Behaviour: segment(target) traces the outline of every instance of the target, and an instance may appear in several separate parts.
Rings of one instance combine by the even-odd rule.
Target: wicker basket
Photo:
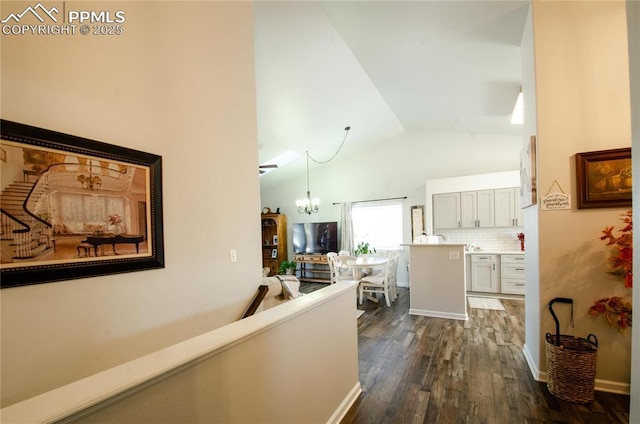
[[[560,334],[560,327],[558,318],[553,309],[553,304],[557,302],[571,305],[571,324],[573,328],[573,299],[559,297],[550,301],[548,305],[549,310],[555,322],[556,335],[546,334],[546,362],[548,375],[547,384],[549,392],[560,399],[577,403],[589,403],[593,401],[594,393],[598,340],[595,335],[589,334],[587,339]]]
[[[547,384],[549,392],[560,399],[576,403],[589,403],[593,401],[595,381],[597,352],[597,340],[593,334],[589,335],[587,339],[564,335],[557,336],[546,333],[546,361],[548,376]]]

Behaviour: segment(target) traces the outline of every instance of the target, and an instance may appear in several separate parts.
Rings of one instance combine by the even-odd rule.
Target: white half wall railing
[[[2,424],[23,423],[103,423],[107,422],[130,423],[152,422],[156,424],[165,423],[339,423],[359,395],[356,302],[356,282],[341,282],[252,316],[26,400],[0,409]]]

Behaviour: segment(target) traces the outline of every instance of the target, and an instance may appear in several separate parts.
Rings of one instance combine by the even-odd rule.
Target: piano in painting
[[[98,256],[98,246],[107,245],[111,245],[114,255],[117,254],[115,248],[116,244],[135,244],[136,254],[139,254],[139,244],[144,241],[144,236],[140,235],[126,234],[120,234],[116,235],[111,233],[105,233],[103,234],[94,234],[86,238],[82,243],[86,243],[92,246],[94,251],[94,256]]]

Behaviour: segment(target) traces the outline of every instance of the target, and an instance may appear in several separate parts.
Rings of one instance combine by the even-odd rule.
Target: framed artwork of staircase
[[[0,285],[4,288],[160,268],[164,267],[161,157],[153,154],[10,121],[0,120],[0,145],[5,160],[0,163],[1,182],[0,205],[0,240],[1,246],[0,269]]]

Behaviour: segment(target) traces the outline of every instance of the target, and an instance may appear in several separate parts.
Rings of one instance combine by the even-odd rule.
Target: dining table
[[[374,256],[364,257],[360,256],[354,261],[350,261],[344,265],[353,270],[354,278],[359,280],[364,272],[369,269],[378,268],[382,268],[388,262],[388,258],[381,256]]]

